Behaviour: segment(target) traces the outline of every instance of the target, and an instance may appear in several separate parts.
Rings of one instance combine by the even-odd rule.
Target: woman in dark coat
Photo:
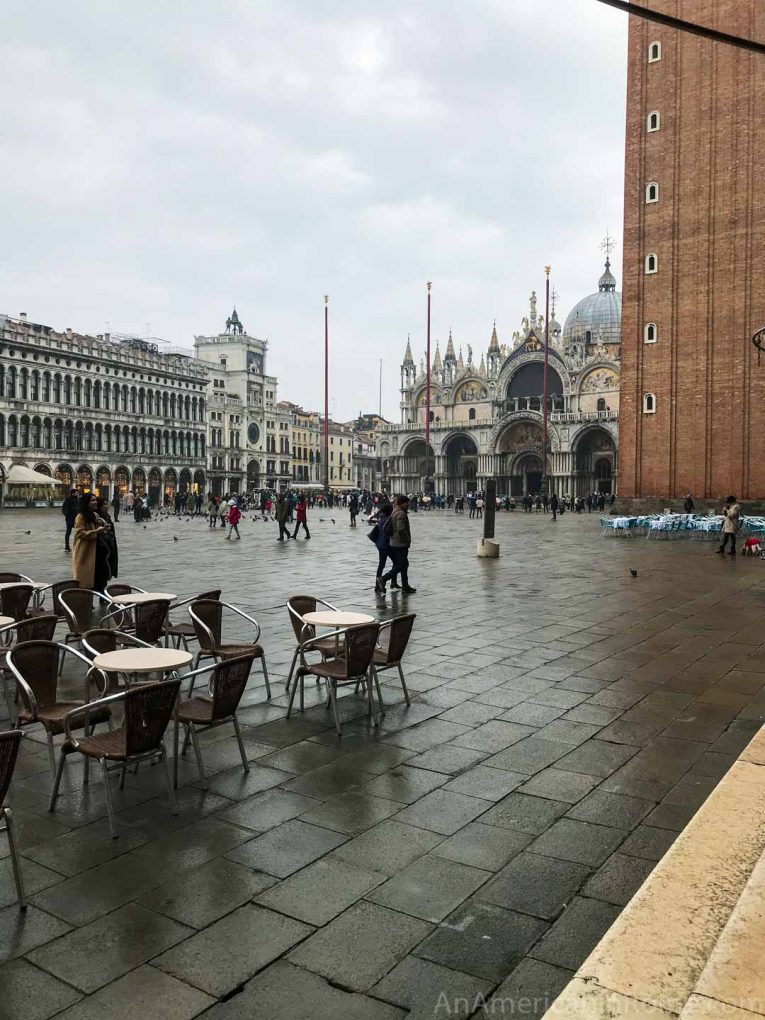
[[[118,548],[114,523],[109,513],[107,500],[101,496],[97,500],[96,514],[107,527],[102,536],[101,542],[106,546],[107,556],[110,574],[110,578],[118,577]]]
[[[378,537],[375,542],[378,550],[379,559],[376,576],[375,591],[382,592],[383,590],[380,578],[385,568],[386,562],[390,555],[389,538],[387,527],[394,506],[387,500],[380,506],[377,516]],[[398,587],[395,583],[390,587]],[[394,558],[390,557],[392,564]]]

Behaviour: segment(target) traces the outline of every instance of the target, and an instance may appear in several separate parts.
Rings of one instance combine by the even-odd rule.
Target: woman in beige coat
[[[723,535],[722,542],[716,553],[723,554],[729,539],[731,544],[729,555],[736,556],[736,536],[741,532],[740,523],[740,508],[736,501],[736,497],[731,495],[727,497],[725,510],[724,508]]]
[[[81,587],[103,592],[110,575],[109,571],[107,550],[100,538],[106,530],[106,523],[96,515],[97,500],[94,494],[86,494],[81,497],[79,511],[74,523],[73,577],[78,580]]]

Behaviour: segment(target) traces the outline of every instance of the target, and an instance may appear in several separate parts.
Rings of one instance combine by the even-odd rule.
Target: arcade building
[[[540,492],[544,476],[543,413],[545,322],[538,312],[536,294],[531,294],[529,312],[508,344],[500,342],[495,325],[487,348],[477,364],[471,346],[456,353],[451,333],[443,357],[437,344],[431,368],[429,448],[425,445],[426,377],[423,361],[416,367],[408,341],[401,369],[401,424],[380,425],[377,445],[385,491],[459,496],[483,488],[488,477],[497,479],[497,495],[519,497]],[[590,492],[616,493],[618,484],[618,436],[621,324],[621,301],[608,257],[596,291],[575,304],[561,329],[553,305],[549,326],[548,377],[548,448],[546,453],[548,489],[562,496],[584,495]]]

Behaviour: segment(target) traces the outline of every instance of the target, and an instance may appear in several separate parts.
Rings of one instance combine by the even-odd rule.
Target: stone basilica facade
[[[543,477],[543,387],[545,324],[532,293],[529,311],[509,344],[500,342],[495,324],[488,347],[477,365],[471,346],[456,354],[451,333],[443,358],[437,343],[431,371],[430,404],[430,448],[425,447],[426,377],[423,363],[416,367],[409,342],[401,368],[401,423],[380,427],[378,447],[384,487],[389,492],[418,492],[430,489],[440,495],[460,495],[484,487],[487,478],[496,477],[498,494],[517,497],[539,491]],[[547,471],[550,491],[574,496],[594,491],[617,492],[618,464],[618,425],[621,329],[621,298],[608,259],[596,292],[582,299],[570,312],[563,328],[555,321],[554,309],[549,323]]]

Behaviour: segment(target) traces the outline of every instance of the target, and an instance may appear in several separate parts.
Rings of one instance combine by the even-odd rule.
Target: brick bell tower
[[[745,500],[765,499],[765,363],[759,369],[751,335],[765,323],[765,119],[761,100],[765,92],[765,57],[631,16],[630,20],[626,141],[620,440],[620,493],[627,498],[677,498],[689,491],[697,498],[718,499],[732,493]],[[736,35],[765,42],[765,2],[752,0],[632,0],[637,4]]]

